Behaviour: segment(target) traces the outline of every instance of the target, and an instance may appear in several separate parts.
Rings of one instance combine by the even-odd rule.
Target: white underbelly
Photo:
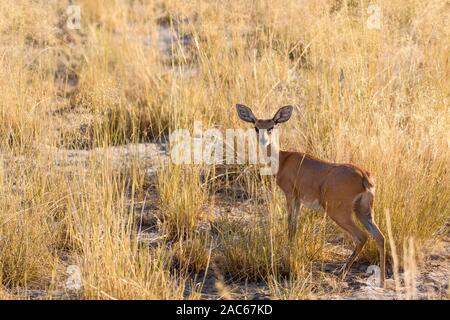
[[[301,203],[303,207],[314,210],[322,210],[324,209],[320,204],[318,200],[319,199],[316,199],[312,201],[308,201],[302,200]]]

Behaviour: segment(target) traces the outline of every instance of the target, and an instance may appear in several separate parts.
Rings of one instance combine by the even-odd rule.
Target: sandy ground
[[[386,289],[381,289],[371,282],[371,274],[368,263],[356,261],[346,279],[342,281],[336,272],[349,254],[349,250],[338,245],[330,243],[336,256],[336,261],[317,261],[314,265],[314,272],[327,282],[336,284],[327,292],[327,287],[314,298],[324,299],[407,299],[407,291],[404,287],[403,273],[399,273],[400,283],[400,288],[396,290],[390,266],[388,266],[388,275]],[[48,148],[49,155],[61,166],[69,169],[74,165],[86,163],[95,157],[102,156],[108,156],[116,169],[128,165],[131,158],[146,164],[146,174],[151,186],[156,176],[156,171],[159,165],[168,160],[164,146],[154,143],[143,143],[86,150],[72,150],[52,148]],[[440,243],[434,246],[434,250],[427,255],[417,268],[415,298],[420,299],[447,299],[450,273],[450,236],[446,236]],[[192,275],[192,281],[187,285],[186,296],[190,293],[193,288],[200,288],[204,299],[223,299],[225,290],[229,296],[238,299],[270,299],[270,291],[265,281],[250,282],[243,279],[234,279],[230,276],[217,275],[212,269],[205,273]],[[158,217],[157,195],[155,188],[148,188],[145,201],[135,203],[140,241],[150,246],[160,243],[164,238],[158,231],[157,225]],[[247,211],[245,202],[228,203],[219,201],[211,216],[219,217],[225,211],[241,215]]]

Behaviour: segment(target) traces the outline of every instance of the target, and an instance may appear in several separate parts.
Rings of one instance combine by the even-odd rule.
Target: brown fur
[[[344,278],[363,247],[368,237],[356,224],[353,218],[353,211],[363,225],[376,241],[380,259],[381,287],[385,285],[385,238],[373,220],[373,206],[375,194],[375,184],[368,171],[353,164],[342,164],[325,161],[304,153],[297,152],[279,151],[279,169],[276,176],[277,185],[283,190],[287,202],[289,238],[293,239],[297,230],[299,210],[301,205],[312,208],[321,208],[325,210],[328,216],[351,235],[355,243],[355,249],[342,268],[342,273]],[[243,105],[237,105],[236,108],[241,119],[254,124],[255,128],[259,130],[272,128],[279,123],[289,120],[292,112],[292,106],[286,106],[279,109],[272,120],[258,120],[249,108]],[[267,150],[271,150],[270,145]]]
[[[291,239],[295,236],[298,221],[299,205],[306,203],[310,204],[317,200],[320,205],[337,224],[351,235],[355,243],[355,249],[342,268],[343,276],[345,276],[363,247],[367,239],[367,235],[357,226],[353,219],[353,211],[367,230],[376,240],[380,255],[381,285],[384,286],[385,274],[385,258],[384,237],[373,220],[373,202],[375,195],[375,184],[369,172],[355,165],[334,163],[322,160],[304,153],[280,151],[279,156],[279,170],[276,176],[277,184],[284,192],[288,203],[289,227],[289,235]]]

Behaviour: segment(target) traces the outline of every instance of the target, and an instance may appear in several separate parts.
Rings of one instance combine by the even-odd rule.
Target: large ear
[[[240,104],[236,104],[236,108],[238,113],[238,116],[244,121],[252,123],[255,123],[257,119],[256,118],[250,108],[244,105]]]
[[[281,107],[276,113],[273,118],[273,121],[277,124],[285,122],[289,120],[292,114],[293,107],[290,105],[286,105],[288,106]]]

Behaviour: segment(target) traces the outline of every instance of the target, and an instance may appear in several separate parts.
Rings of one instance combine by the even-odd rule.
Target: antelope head
[[[251,109],[246,106],[241,104],[237,104],[236,107],[240,119],[246,122],[252,123],[258,136],[258,141],[261,146],[266,147],[271,144],[271,134],[273,129],[279,124],[285,122],[289,120],[292,114],[293,107],[289,105],[281,107],[275,114],[272,119],[259,119],[255,117]]]

